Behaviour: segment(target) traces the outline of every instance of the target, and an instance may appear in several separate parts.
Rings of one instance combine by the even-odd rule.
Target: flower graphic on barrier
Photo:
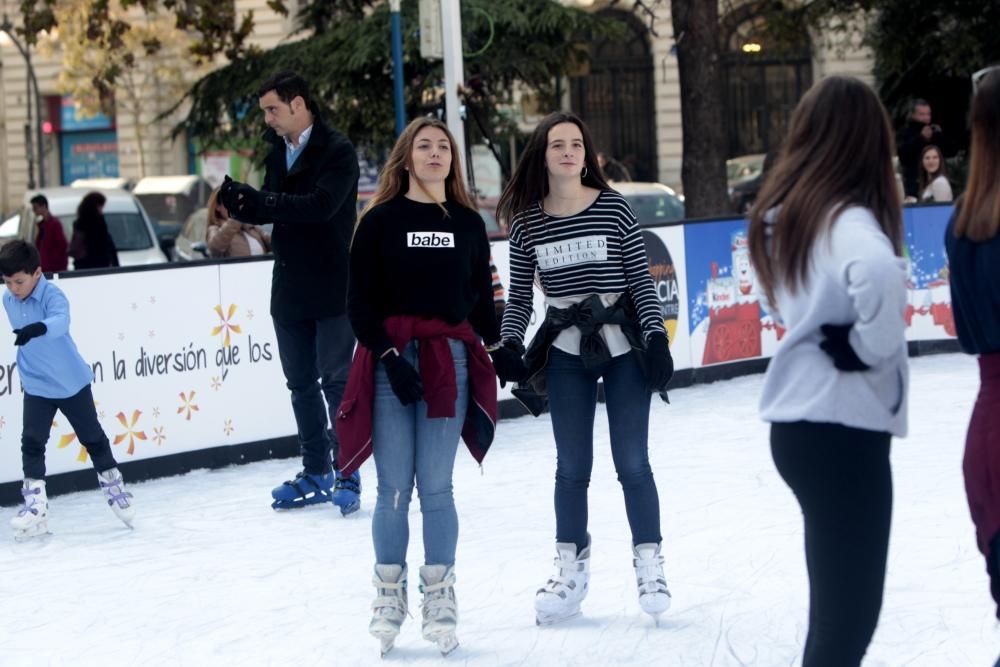
[[[167,439],[164,432],[164,427],[154,427],[154,433],[152,439],[158,447]]]
[[[211,379],[211,388],[216,391],[220,388],[222,384],[220,378],[217,376],[213,376]]]
[[[177,408],[177,414],[185,414],[185,419],[190,420],[193,412],[199,411],[199,407],[194,402],[194,398],[196,393],[193,389],[187,396],[184,392],[180,392],[181,406]]]
[[[224,432],[228,437],[234,431],[234,427],[232,423],[232,419],[227,419],[224,424]]]
[[[237,308],[237,304],[230,304],[227,313],[224,314],[221,304],[217,304],[214,308],[222,323],[213,328],[211,334],[213,336],[223,333],[223,347],[229,347],[231,342],[231,333],[242,333],[240,326],[231,321],[236,313]]]
[[[61,435],[57,443],[57,448],[65,448],[78,439],[74,431],[69,433]],[[87,461],[88,457],[87,451],[81,444],[76,459],[77,461],[83,463]],[[59,422],[53,421],[51,426],[57,427]]]
[[[119,412],[116,416],[119,422],[125,429],[125,433],[116,434],[113,444],[117,445],[128,439],[129,446],[127,450],[127,454],[133,454],[135,450],[135,440],[147,440],[146,432],[135,429],[139,418],[142,413],[138,410],[134,410],[130,420],[126,418],[124,412]]]
[[[160,415],[160,411],[158,407],[154,407],[152,411],[153,417],[158,419]]]

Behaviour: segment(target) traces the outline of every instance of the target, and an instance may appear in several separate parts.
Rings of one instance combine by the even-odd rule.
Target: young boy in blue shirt
[[[130,526],[134,515],[131,493],[127,492],[107,437],[99,423],[91,388],[93,371],[80,355],[69,333],[69,303],[64,293],[41,274],[39,251],[30,243],[15,239],[0,248],[0,268],[7,291],[3,296],[4,308],[14,331],[17,350],[17,367],[24,392],[22,444],[23,488],[24,505],[11,521],[16,541],[47,533],[48,505],[45,486],[45,448],[55,413],[58,409],[66,416],[79,440],[91,458],[108,505],[123,522]]]

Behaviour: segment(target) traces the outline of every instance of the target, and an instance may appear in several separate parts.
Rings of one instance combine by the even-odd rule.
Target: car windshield
[[[641,228],[684,219],[685,214],[684,204],[680,199],[667,193],[627,194],[626,198],[636,215]]]
[[[148,193],[136,195],[141,202],[148,215],[155,221],[159,223],[169,223],[180,224],[188,218],[195,208],[194,204],[187,195],[179,194]]]
[[[154,245],[143,217],[138,213],[110,213],[106,212],[104,216],[107,223],[108,229],[118,251],[142,250],[150,248]]]

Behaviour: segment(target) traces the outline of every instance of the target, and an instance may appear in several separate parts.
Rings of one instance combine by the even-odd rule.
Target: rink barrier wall
[[[295,426],[269,313],[272,258],[257,257],[65,273],[51,278],[70,298],[73,336],[83,357],[95,367],[94,393],[100,420],[125,475],[133,481],[265,459],[296,456]],[[783,333],[779,322],[760,305],[746,241],[746,221],[733,217],[675,222],[641,229],[676,368],[672,389],[764,371]],[[956,351],[943,239],[951,205],[920,205],[904,208],[910,296],[906,314],[911,355]],[[21,405],[13,344],[0,347],[0,506],[19,503]],[[47,450],[48,486],[53,494],[95,487],[91,465],[68,423],[57,413]],[[493,257],[505,286],[509,283],[507,240],[492,243]],[[526,414],[507,388],[499,389],[501,419]],[[539,325],[544,313],[543,297],[536,291],[528,339]]]

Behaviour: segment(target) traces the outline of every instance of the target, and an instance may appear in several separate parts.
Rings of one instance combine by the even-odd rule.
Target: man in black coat
[[[355,343],[346,312],[349,248],[356,217],[357,186],[359,171],[356,152],[349,139],[325,125],[310,97],[307,81],[292,72],[281,72],[262,84],[257,95],[269,129],[264,137],[273,145],[266,159],[264,184],[261,190],[227,179],[219,197],[235,219],[252,224],[273,223],[272,246],[275,257],[272,280],[271,310],[282,368],[289,386],[303,459],[303,470],[293,479],[273,489],[274,508],[282,509],[333,500],[345,514],[357,509],[360,477],[334,479],[331,461],[336,459],[336,434],[326,426],[333,424],[344,390]]]
[[[951,154],[945,145],[945,139],[940,127],[932,122],[931,107],[926,100],[918,99],[913,102],[910,116],[899,135],[898,152],[902,173],[905,196],[919,200],[919,170],[922,151],[927,145],[934,145],[941,149],[943,155]]]

